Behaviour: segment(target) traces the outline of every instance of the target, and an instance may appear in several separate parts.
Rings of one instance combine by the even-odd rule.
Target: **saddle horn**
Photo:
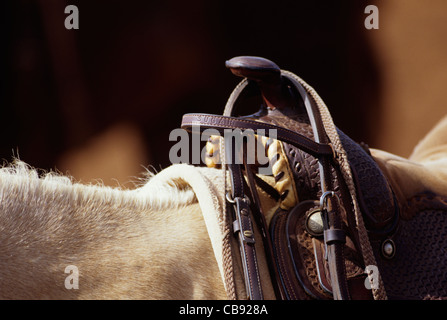
[[[261,90],[262,97],[267,107],[272,110],[278,109],[285,113],[288,109],[292,109],[296,105],[296,101],[293,97],[287,85],[284,84],[281,74],[281,69],[272,61],[265,58],[253,56],[238,56],[226,61],[225,66],[229,68],[234,75],[248,79],[256,82]]]

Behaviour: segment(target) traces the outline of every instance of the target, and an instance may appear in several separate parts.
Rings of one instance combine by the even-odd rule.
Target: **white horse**
[[[220,241],[228,235],[221,223],[224,219],[210,217],[210,212],[218,216],[224,201],[224,192],[213,188],[223,183],[224,177],[221,170],[208,168],[198,168],[186,165],[174,165],[147,179],[142,186],[134,190],[123,190],[108,187],[73,183],[69,178],[52,173],[39,177],[37,171],[18,161],[0,169],[0,298],[5,299],[223,299],[240,296],[241,286],[236,290],[230,286],[224,268],[228,265]],[[389,180],[400,202],[404,202],[420,191],[431,191],[447,197],[447,118],[445,118],[419,143],[410,159],[404,159],[379,150],[372,150],[373,155]],[[236,267],[233,273],[241,272]]]

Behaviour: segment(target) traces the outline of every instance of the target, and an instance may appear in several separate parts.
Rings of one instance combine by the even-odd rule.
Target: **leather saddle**
[[[312,87],[291,72],[281,70],[274,62],[258,57],[236,57],[225,63],[233,73],[244,78],[230,96],[223,115],[199,114],[185,114],[181,126],[190,131],[197,125],[203,133],[207,129],[214,129],[207,144],[207,166],[222,166],[228,171],[231,184],[227,195],[229,216],[233,222],[232,229],[238,240],[247,297],[251,299],[263,299],[262,279],[259,269],[259,246],[255,246],[255,232],[259,232],[276,298],[282,299],[415,299],[447,297],[446,276],[437,270],[447,267],[446,244],[447,222],[439,226],[439,216],[447,214],[447,200],[432,194],[419,195],[415,201],[422,204],[410,216],[402,209],[410,206],[399,202],[390,183],[366,145],[356,143],[335,126],[325,104]],[[248,115],[239,115],[242,103],[251,100],[257,111]],[[248,156],[254,145],[259,152],[254,158]],[[428,234],[436,224],[438,235]],[[428,250],[425,246],[437,246]]]

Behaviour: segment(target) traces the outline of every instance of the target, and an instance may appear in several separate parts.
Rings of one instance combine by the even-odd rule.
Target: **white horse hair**
[[[157,184],[147,184],[133,190],[125,190],[97,185],[85,185],[73,182],[71,178],[52,172],[39,176],[37,170],[31,168],[23,162],[17,161],[0,169],[0,298],[9,299],[204,299],[225,298],[225,292],[201,213],[194,192],[175,183]],[[67,286],[67,266],[74,266],[78,272],[78,289]],[[152,174],[148,174],[146,181],[151,179]]]

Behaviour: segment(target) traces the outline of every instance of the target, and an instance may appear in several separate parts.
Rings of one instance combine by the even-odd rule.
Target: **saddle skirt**
[[[427,179],[436,174],[422,166],[355,142],[336,127],[325,104],[312,87],[292,73],[281,70],[271,61],[254,57],[237,57],[226,63],[235,74],[246,77],[230,95],[223,116],[189,114],[184,116],[182,127],[189,129],[195,123],[203,128],[230,129],[256,130],[256,145],[261,146],[268,163],[247,163],[247,149],[238,150],[244,154],[242,163],[234,164],[227,153],[238,151],[219,135],[211,136],[207,143],[207,166],[227,169],[230,176],[226,193],[229,227],[235,235],[232,246],[234,265],[240,267],[246,294],[239,292],[236,298],[266,299],[426,299],[447,297],[447,278],[444,271],[447,266],[447,255],[442,253],[447,244],[447,180],[437,179],[436,187],[422,186],[423,182],[410,179],[417,172],[425,172]],[[261,109],[254,114],[237,117],[232,116],[236,105],[244,94],[251,90],[262,97]],[[447,150],[440,171],[447,175]],[[268,129],[277,130],[274,137],[264,132]],[[239,251],[235,244],[239,240]]]

